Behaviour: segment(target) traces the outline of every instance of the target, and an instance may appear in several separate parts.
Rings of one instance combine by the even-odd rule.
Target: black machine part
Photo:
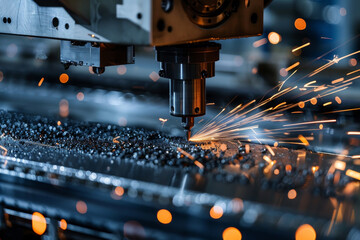
[[[219,51],[221,48],[221,44],[210,42],[204,42],[202,43],[197,43],[181,45],[157,47],[157,59],[161,64],[160,77],[170,78],[170,114],[178,117],[182,117],[183,126],[187,133],[187,138],[189,139],[191,135],[191,129],[194,125],[194,117],[203,116],[206,112],[206,104],[205,79],[215,76],[215,62],[219,60]]]

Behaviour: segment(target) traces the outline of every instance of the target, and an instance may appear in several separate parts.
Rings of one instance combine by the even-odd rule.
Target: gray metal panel
[[[122,1],[116,0],[88,0],[88,5],[83,7],[90,9],[90,16],[89,23],[78,21],[79,19],[83,18],[84,14],[78,18],[71,16],[76,12],[62,7],[50,6],[40,6],[32,0],[0,0],[0,4],[3,6],[0,10],[0,16],[11,19],[11,23],[0,21],[0,33],[21,35],[43,37],[70,40],[77,40],[95,42],[102,42],[124,44],[149,44],[149,32],[143,28],[144,22],[150,22],[145,16],[150,16],[150,13],[142,13],[143,20],[139,22],[135,22],[124,18],[117,18],[116,5],[122,3]],[[59,19],[59,24],[57,27],[53,25],[53,18]],[[150,0],[145,6],[151,4]],[[150,7],[147,11],[151,11]],[[145,8],[140,9],[145,11]]]

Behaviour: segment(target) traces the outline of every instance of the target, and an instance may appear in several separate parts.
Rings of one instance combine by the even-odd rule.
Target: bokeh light
[[[223,240],[240,240],[242,239],[242,235],[240,231],[237,228],[233,227],[229,227],[227,228],[223,231],[223,232],[222,236]]]
[[[306,22],[305,20],[301,18],[297,18],[294,23],[294,25],[296,29],[302,31],[300,30],[305,30],[307,25],[306,26]]]
[[[315,240],[316,238],[316,232],[312,226],[308,224],[303,224],[305,225],[301,225],[297,230],[295,234],[295,239],[298,240]]]
[[[214,206],[210,209],[210,214],[211,218],[216,219],[218,219],[222,217],[223,215],[223,209],[219,206],[216,205]]]
[[[32,228],[35,233],[39,235],[43,235],[45,233],[47,226],[46,220],[44,216],[40,213],[38,212],[34,212],[32,215]]]
[[[64,74],[61,74],[59,78],[60,82],[64,84],[68,82],[69,81],[69,77],[66,73],[62,73]]]
[[[162,209],[157,212],[157,218],[159,222],[163,224],[167,224],[171,223],[172,219],[172,215],[169,211],[165,209]]]
[[[67,223],[65,219],[61,219],[60,223],[60,227],[62,230],[66,230],[67,228]]]
[[[279,43],[281,41],[281,37],[278,33],[274,32],[270,32],[268,35],[268,38],[270,43],[275,45]]]
[[[87,204],[83,201],[78,201],[76,204],[76,209],[80,214],[84,214],[87,213]]]

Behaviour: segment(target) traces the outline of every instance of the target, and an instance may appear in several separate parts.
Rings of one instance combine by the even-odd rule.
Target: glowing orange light
[[[306,28],[306,22],[305,20],[301,18],[297,18],[294,23],[295,28],[298,30],[305,30]]]
[[[293,49],[292,48],[292,52],[295,52],[301,49],[310,45],[310,42],[306,43],[300,46]]]
[[[305,103],[303,102],[299,102],[298,105],[300,108],[304,108],[305,107]]]
[[[229,227],[227,228],[223,231],[223,232],[222,236],[223,240],[240,240],[242,239],[242,235],[240,231],[237,228],[233,227]]]
[[[324,129],[323,128],[323,124],[320,124],[319,127],[320,130]]]
[[[45,233],[47,226],[45,217],[40,213],[38,212],[34,212],[32,215],[32,228],[35,233],[39,235],[43,235]]]
[[[67,228],[67,223],[65,219],[61,219],[60,223],[60,227],[62,230],[66,230]]]
[[[119,186],[115,188],[114,192],[116,195],[121,197],[122,195],[123,197],[124,192],[124,188]]]
[[[312,168],[312,172],[315,173],[317,170],[318,172],[319,166],[313,166]]]
[[[342,102],[341,98],[337,96],[336,95],[335,100],[338,104],[341,104]]]
[[[280,173],[279,169],[275,169],[274,172],[275,175],[278,175]]]
[[[349,65],[352,66],[356,66],[357,64],[357,60],[355,58],[351,58],[349,61]]]
[[[296,190],[292,189],[288,192],[288,198],[291,200],[296,198],[297,194]]]
[[[339,170],[344,171],[346,167],[346,163],[342,161],[337,161],[334,163],[334,167]]]
[[[309,143],[305,137],[301,135],[298,136],[298,137],[301,142],[304,143],[305,146],[309,146]]]
[[[118,65],[117,72],[119,75],[123,75],[126,74],[127,70],[126,66],[124,65],[120,65],[119,67]]]
[[[87,211],[87,204],[83,201],[78,201],[76,204],[76,210],[81,214],[85,214]]]
[[[215,206],[217,205],[213,206],[210,210],[210,214],[211,218],[216,219],[218,219],[222,217],[223,215],[223,209],[219,206]]]
[[[195,159],[194,164],[201,169],[204,169],[204,165],[198,161],[196,160]]]
[[[250,153],[250,146],[251,145],[247,144],[245,146],[245,153],[248,153],[246,154]]]
[[[270,32],[268,35],[268,38],[270,43],[275,45],[279,43],[281,41],[281,37],[278,33],[274,32]]]
[[[346,133],[349,135],[360,135],[360,131],[350,131]]]
[[[172,219],[172,215],[169,211],[165,209],[162,209],[157,212],[157,218],[159,222],[163,224],[167,224],[171,223]]]
[[[274,145],[274,147],[278,147],[278,142],[275,142]]]
[[[227,150],[227,145],[225,144],[221,144],[220,146],[220,150],[223,151],[223,152]]]
[[[303,224],[305,225],[301,225],[297,230],[295,234],[295,239],[298,240],[315,240],[316,238],[316,233],[314,229],[311,225],[307,224]]]
[[[313,99],[312,97],[310,101],[312,105],[316,105],[317,104],[317,100],[314,96]]]
[[[38,84],[38,85],[40,88],[44,80],[44,78],[41,78],[41,79]]]
[[[349,169],[346,171],[346,175],[355,179],[360,180],[360,173],[356,171]]]
[[[252,74],[257,74],[258,73],[258,69],[255,67],[253,68],[252,69]]]
[[[59,78],[60,82],[64,84],[68,82],[69,81],[69,77],[66,73],[62,73],[64,74],[61,74]]]
[[[77,93],[76,97],[78,101],[83,101],[84,99],[84,93],[80,92],[78,93]]]
[[[288,164],[285,166],[285,170],[288,172],[291,172],[292,170],[292,166]]]

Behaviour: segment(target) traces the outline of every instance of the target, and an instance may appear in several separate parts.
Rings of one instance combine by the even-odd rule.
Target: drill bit
[[[184,128],[186,133],[186,137],[187,141],[189,141],[191,136],[191,130],[194,125],[194,117],[183,117],[182,120],[182,125]]]

